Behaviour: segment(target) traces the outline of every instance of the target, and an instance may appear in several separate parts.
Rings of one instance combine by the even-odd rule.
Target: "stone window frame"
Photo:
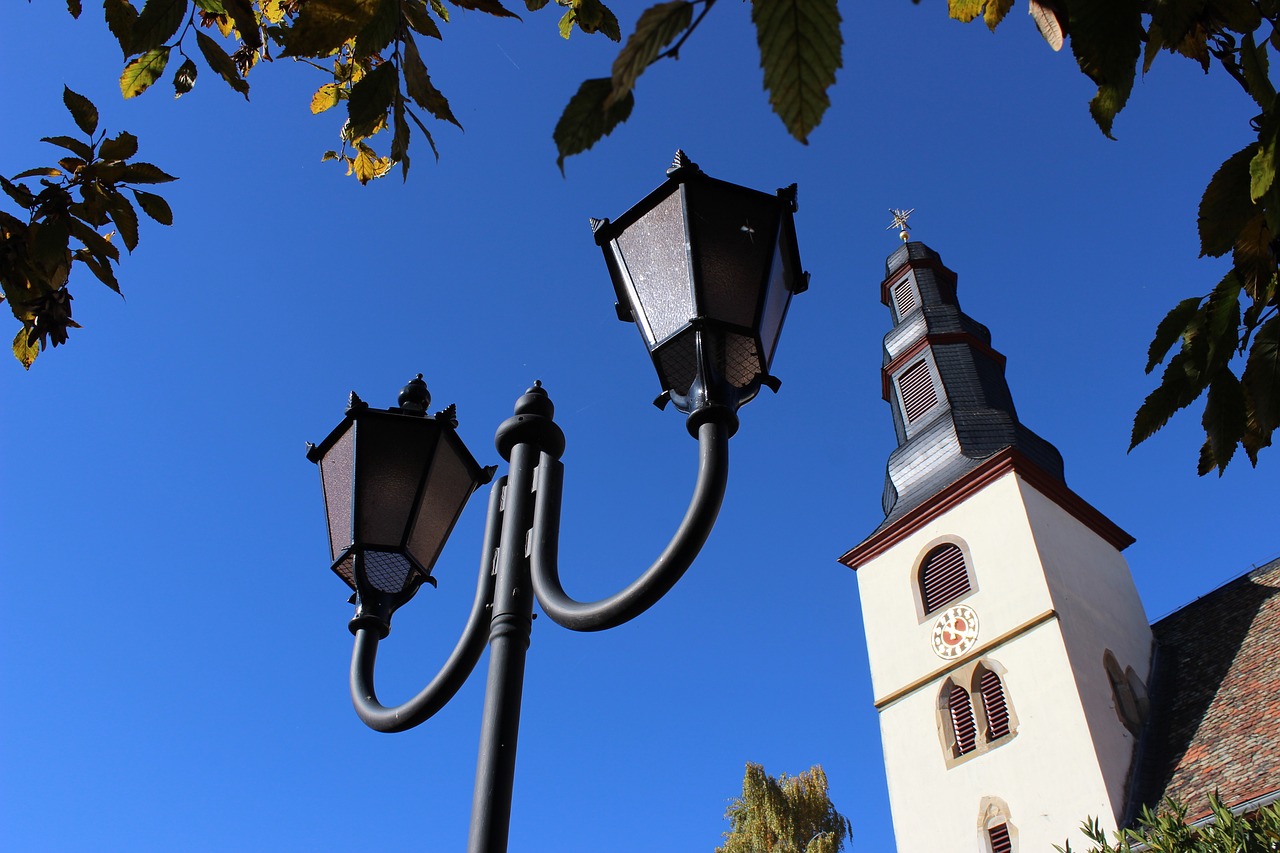
[[[1019,848],[1018,837],[1019,833],[1016,824],[1012,821],[1009,808],[1006,802],[999,797],[989,796],[983,798],[980,804],[978,821],[979,849],[983,853],[1017,853]],[[1005,837],[1001,839],[993,836],[993,831],[1003,828]],[[1008,843],[996,848],[998,841],[1006,841]]]
[[[1018,736],[1019,724],[1015,705],[1011,698],[1005,666],[993,659],[984,656],[950,672],[939,689],[936,704],[936,721],[943,754],[947,769],[966,762],[1008,743]],[[981,693],[980,682],[984,671],[999,677],[1009,729],[999,737],[991,738],[986,706]],[[958,686],[967,691],[975,728],[974,748],[961,752],[951,715],[952,692]]]
[[[1122,670],[1116,657],[1110,649],[1105,649],[1103,657],[1103,665],[1111,690],[1112,703],[1119,720],[1131,734],[1138,737],[1149,715],[1149,699],[1145,685],[1131,665]]]
[[[922,549],[916,558],[911,576],[913,587],[913,597],[917,613],[918,624],[922,624],[931,619],[948,606],[971,596],[979,590],[973,559],[968,544],[958,536],[946,535],[932,540]],[[931,610],[926,609],[925,605],[923,583],[923,573],[928,557],[938,549],[948,545],[956,546],[961,553],[968,583],[968,590],[944,601]]]

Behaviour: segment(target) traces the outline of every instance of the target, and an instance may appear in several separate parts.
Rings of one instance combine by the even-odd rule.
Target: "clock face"
[[[943,659],[952,660],[964,654],[975,646],[978,635],[978,619],[974,610],[964,605],[957,605],[947,609],[935,621],[931,638],[931,644],[934,652]]]

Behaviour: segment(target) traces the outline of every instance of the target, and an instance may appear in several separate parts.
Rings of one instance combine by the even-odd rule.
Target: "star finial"
[[[908,232],[908,218],[914,212],[914,208],[905,210],[899,209],[888,209],[892,217],[892,221],[890,225],[886,226],[886,230],[899,229],[899,236],[903,243],[908,242],[910,236]]]

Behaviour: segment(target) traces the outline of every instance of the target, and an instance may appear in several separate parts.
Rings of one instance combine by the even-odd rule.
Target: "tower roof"
[[[990,330],[961,311],[957,295],[957,276],[943,264],[940,255],[922,242],[906,242],[888,257],[880,299],[890,310],[895,323],[884,339],[882,391],[891,408],[899,446],[889,456],[882,502],[887,526],[1002,451],[1012,449],[1053,479],[1065,484],[1062,458],[1056,448],[1019,421],[1004,373],[1005,357],[991,347]]]

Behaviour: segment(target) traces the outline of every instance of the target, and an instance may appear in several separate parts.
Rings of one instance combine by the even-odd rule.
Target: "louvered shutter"
[[[976,747],[976,724],[969,693],[963,687],[953,685],[948,698],[950,716],[954,738],[955,754],[959,756],[973,751]]]
[[[919,302],[913,278],[907,277],[897,284],[893,289],[893,301],[898,322],[901,322],[904,317],[918,306]]]
[[[1010,853],[1013,849],[1009,830],[1007,824],[1000,823],[987,829],[992,853]]]
[[[907,423],[914,422],[934,407],[938,402],[937,392],[927,360],[921,359],[906,369],[898,378],[898,382],[903,408],[903,414]]]
[[[1010,733],[1009,715],[1002,683],[998,675],[992,671],[983,670],[980,680],[980,692],[987,721],[987,738],[992,741]]]
[[[969,578],[961,549],[952,543],[937,547],[927,555],[921,568],[920,577],[921,596],[926,615],[939,609],[947,603],[968,593],[970,588]]]

